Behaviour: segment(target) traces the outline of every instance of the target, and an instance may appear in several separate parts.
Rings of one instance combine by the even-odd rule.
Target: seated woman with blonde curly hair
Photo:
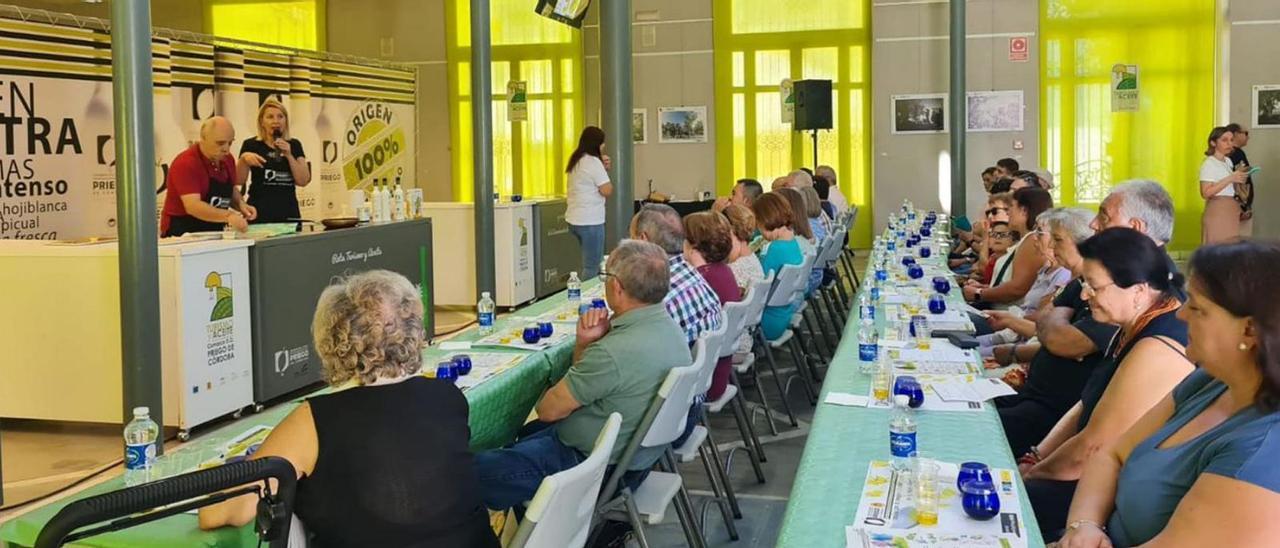
[[[318,545],[493,547],[498,546],[484,509],[469,447],[468,402],[453,384],[420,376],[424,338],[423,309],[419,293],[405,277],[387,270],[363,272],[326,288],[319,299],[312,325],[313,342],[321,361],[326,382],[337,391],[308,398],[274,429],[253,457],[282,456],[295,466],[299,479],[294,510]],[[256,496],[245,495],[200,510],[201,529],[249,524],[255,517]]]

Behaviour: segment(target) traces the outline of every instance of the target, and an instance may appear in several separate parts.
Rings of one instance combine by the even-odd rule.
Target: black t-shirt
[[[1105,360],[1103,350],[1107,349],[1118,330],[1117,326],[1101,323],[1094,320],[1087,301],[1082,298],[1082,281],[1076,278],[1053,301],[1053,307],[1068,307],[1073,309],[1071,323],[1095,344],[1098,350],[1078,360],[1057,356],[1042,347],[1032,359],[1026,382],[1022,392],[1022,397],[1037,401],[1063,414],[1079,400],[1086,384],[1097,367]]]
[[[1081,395],[1083,411],[1078,423],[1078,430],[1084,430],[1091,418],[1092,414],[1121,364],[1128,354],[1141,340],[1152,337],[1161,337],[1173,340],[1185,347],[1188,339],[1188,328],[1186,323],[1176,317],[1177,310],[1171,310],[1153,318],[1139,333],[1126,343],[1124,347],[1117,349],[1113,343],[1107,350],[1107,356],[1103,366],[1097,368],[1088,380]]]
[[[1248,210],[1253,203],[1253,183],[1251,175],[1246,180],[1245,186],[1247,190],[1245,197],[1237,194],[1236,199],[1240,201],[1246,211]],[[1236,148],[1228,156],[1233,166],[1237,166],[1242,164],[1246,165],[1250,165],[1245,151],[1241,148]]]
[[[255,137],[244,141],[239,155],[250,152],[260,155],[266,160],[264,167],[251,167],[250,172],[248,192],[248,204],[258,209],[258,219],[254,222],[283,222],[287,219],[301,217],[297,200],[294,179],[286,156]],[[293,157],[301,159],[305,158],[302,146],[298,139],[289,139]]]

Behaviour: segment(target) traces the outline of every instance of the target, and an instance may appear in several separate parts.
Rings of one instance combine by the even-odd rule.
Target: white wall
[[[1263,171],[1255,178],[1255,236],[1275,238],[1280,236],[1280,193],[1275,190],[1276,182],[1280,180],[1280,129],[1252,129],[1252,86],[1257,85],[1280,85],[1280,32],[1280,2],[1273,0],[1231,0],[1228,6],[1229,38],[1229,106],[1230,120],[1250,128],[1251,141],[1246,150],[1252,165],[1262,167]],[[1224,125],[1228,120],[1220,120]]]
[[[919,206],[939,210],[950,205],[940,200],[940,153],[949,150],[949,134],[920,134],[896,135],[892,133],[891,105],[892,95],[946,93],[949,87],[949,7],[946,2],[912,3],[890,0],[874,0],[872,61],[874,210],[876,227],[906,197]],[[980,176],[981,171],[1003,157],[1013,157],[1028,169],[1036,168],[1039,160],[1038,134],[1039,125],[1038,3],[1026,0],[972,0],[967,3],[967,58],[966,83],[968,91],[1023,90],[1026,107],[1023,132],[967,134],[967,205],[971,219],[986,203]],[[1010,35],[1028,36],[1030,48],[1027,62],[1010,62],[1008,56]],[[949,168],[943,163],[941,177],[949,179]],[[1021,141],[1023,150],[1014,150],[1014,142]]]

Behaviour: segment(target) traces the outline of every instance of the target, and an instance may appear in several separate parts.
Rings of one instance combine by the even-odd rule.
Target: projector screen
[[[591,0],[538,0],[537,6],[535,10],[538,14],[571,26],[577,28],[581,28],[584,19]]]

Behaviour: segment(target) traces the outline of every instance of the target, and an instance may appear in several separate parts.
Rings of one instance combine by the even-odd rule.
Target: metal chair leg
[[[806,380],[813,389],[809,390],[809,394],[817,394],[816,387],[820,385],[822,381],[821,376],[818,371],[818,367],[804,349],[809,348],[816,348],[816,344],[811,337],[796,330],[795,335],[792,340],[797,345],[792,345],[795,350],[799,353],[802,359],[802,363],[797,364],[798,369],[804,367],[808,374]],[[822,357],[817,357],[818,364],[822,363]]]
[[[829,365],[834,358],[835,352],[835,345],[833,341],[833,337],[828,326],[829,322],[823,322],[820,306],[820,301],[815,295],[815,298],[811,298],[808,312],[811,312],[812,318],[818,329],[821,333],[821,336],[810,327],[813,337],[820,339],[822,350],[825,351],[823,358],[824,363]]]
[[[680,520],[690,546],[696,548],[705,548],[705,540],[697,523],[693,505],[686,488],[682,482],[674,502]],[[664,456],[664,467],[671,473],[679,473],[669,447]]]
[[[756,394],[760,401],[759,407],[763,410],[770,428],[771,434],[776,436],[778,432],[776,424],[774,423],[773,412],[764,393],[763,388],[762,379],[757,370],[753,367],[751,373]],[[736,371],[732,373],[735,382],[741,389],[741,384],[737,383]],[[742,398],[746,399],[746,394],[744,390]],[[748,405],[755,403],[747,400]],[[753,414],[749,420],[754,421]]]
[[[764,352],[769,368],[782,401],[785,410],[793,427],[798,427],[798,422],[794,413],[791,408],[784,388],[776,367],[776,363],[771,349],[767,340],[763,335],[762,331],[757,330],[756,336]],[[763,404],[768,406],[768,402],[764,400]]]
[[[721,485],[723,476],[716,470],[719,466],[714,466],[710,463],[714,458],[708,450],[708,444],[710,436],[699,449],[699,454],[704,465],[704,469],[708,476],[714,497],[713,503],[718,506],[731,540],[740,540],[735,521],[735,512],[731,506],[725,493],[724,486]],[[701,522],[705,528],[705,523]]]
[[[708,435],[705,445],[709,451],[715,464],[715,470],[723,489],[730,508],[735,519],[742,519],[742,514],[736,496],[725,468],[723,459],[715,442],[712,433],[708,426]]]
[[[814,384],[810,377],[809,370],[809,364],[803,353],[803,349],[800,346],[798,335],[793,335],[792,339],[789,341],[788,346],[792,359],[795,364],[797,373],[801,380],[811,406],[816,406],[817,400]]]
[[[628,493],[624,498],[624,502],[627,514],[631,522],[634,534],[637,541],[641,548],[649,548],[649,544],[645,534],[643,521],[635,504],[634,498],[632,494]]]
[[[736,398],[731,402],[733,414],[738,425],[744,446],[748,451],[756,477],[759,483],[765,483],[766,479],[760,463],[767,461],[763,448],[750,422],[746,419],[745,406],[740,399]]]

